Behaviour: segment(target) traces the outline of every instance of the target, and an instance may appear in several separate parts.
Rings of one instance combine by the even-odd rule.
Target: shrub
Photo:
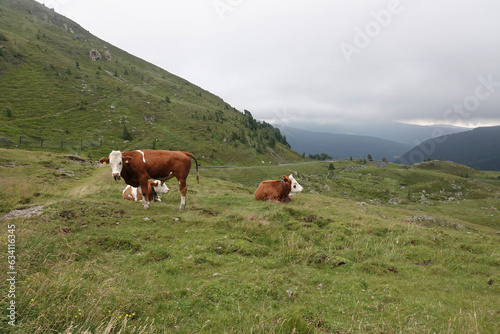
[[[128,130],[125,124],[123,127],[123,130],[121,138],[125,140],[132,140],[133,138],[132,136]]]

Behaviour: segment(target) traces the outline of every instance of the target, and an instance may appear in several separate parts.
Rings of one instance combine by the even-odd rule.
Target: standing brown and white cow
[[[140,187],[142,196],[143,208],[149,208],[148,179],[150,178],[165,181],[174,177],[178,180],[181,198],[180,210],[184,210],[186,203],[186,199],[187,187],[186,180],[189,174],[191,166],[190,158],[194,159],[196,163],[196,177],[199,184],[199,179],[198,164],[196,158],[191,153],[180,151],[148,150],[138,150],[129,152],[111,151],[109,158],[103,157],[99,161],[104,164],[110,164],[112,171],[112,175],[116,181],[123,177],[125,183],[134,187]]]
[[[289,195],[292,189],[292,183],[290,179],[285,174],[282,180],[272,180],[262,181],[257,188],[255,192],[255,198],[258,200],[276,200],[280,202],[291,202]]]

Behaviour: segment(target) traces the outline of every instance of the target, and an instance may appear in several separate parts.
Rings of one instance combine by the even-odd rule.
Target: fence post
[[[19,146],[21,146],[22,138],[22,136],[20,136],[19,139]]]
[[[43,147],[43,143],[44,139],[42,137],[41,142],[41,147]]]
[[[81,149],[83,149],[83,139],[81,139]]]
[[[63,141],[61,138],[61,141],[60,148],[63,148]]]

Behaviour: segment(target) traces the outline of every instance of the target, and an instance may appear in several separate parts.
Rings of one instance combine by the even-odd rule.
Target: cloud
[[[235,0],[193,1],[153,0],[143,3],[122,0],[119,7],[111,2],[59,0],[61,13],[76,21],[99,37],[194,83],[212,92],[240,110],[249,109],[256,118],[271,121],[281,117],[306,122],[396,121],[438,123],[448,122],[463,125],[484,124],[500,124],[500,87],[479,103],[467,117],[445,117],[448,109],[474,95],[481,78],[493,77],[494,82],[500,82],[500,49],[497,42],[500,38],[499,2],[494,0],[472,1],[444,1],[382,0],[366,2],[340,0],[290,1]],[[352,45],[358,50],[347,59],[342,45]]]

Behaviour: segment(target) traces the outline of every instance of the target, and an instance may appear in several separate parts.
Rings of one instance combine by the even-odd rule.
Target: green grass
[[[361,166],[349,161],[335,162],[334,179],[327,163],[317,163],[232,169],[202,169],[198,185],[192,175],[188,180],[187,211],[178,212],[180,197],[174,181],[169,184],[171,190],[160,203],[152,203],[148,211],[139,204],[121,200],[121,191],[125,185],[111,178],[109,168],[72,160],[67,156],[43,152],[0,150],[0,178],[1,214],[31,206],[44,205],[41,216],[1,221],[0,247],[7,250],[7,225],[16,225],[17,311],[16,328],[9,327],[4,316],[1,325],[4,331],[15,333],[83,332],[98,333],[241,333],[493,333],[499,331],[500,316],[497,307],[500,294],[499,213],[499,183],[484,183],[453,176],[446,169],[429,171],[394,165],[384,169]],[[307,192],[295,196],[293,203],[283,204],[256,201],[253,196],[255,185],[263,179],[274,179],[294,171]],[[442,196],[449,196],[451,180],[462,186],[463,199],[452,201],[431,197],[425,201],[412,195],[399,204],[389,204],[379,196],[386,186],[390,196],[406,196],[408,188],[448,189]],[[0,306],[5,309],[8,301],[4,293]],[[7,263],[7,252],[1,252],[0,261]],[[402,190],[399,185],[406,182],[408,187]]]

